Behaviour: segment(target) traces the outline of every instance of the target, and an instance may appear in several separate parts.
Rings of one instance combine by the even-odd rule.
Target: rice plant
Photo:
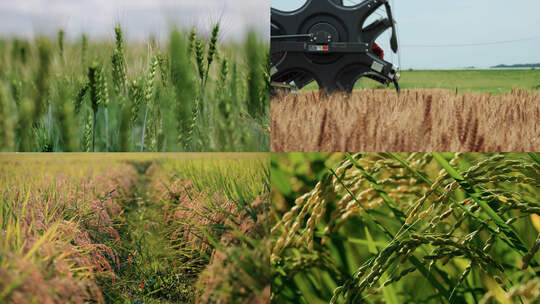
[[[1,171],[0,180],[3,186],[0,190],[0,227],[2,234],[0,241],[0,303],[28,303],[32,302],[55,303],[66,302],[81,303],[91,299],[98,303],[103,303],[104,299],[97,282],[97,276],[114,276],[114,270],[119,264],[118,256],[110,247],[120,239],[112,219],[120,214],[119,205],[125,194],[131,191],[134,184],[132,168],[124,166],[117,162],[104,162],[56,161],[52,166],[50,160],[7,160],[4,156],[0,162]]]
[[[538,155],[533,153],[496,154],[462,153],[417,153],[301,154],[277,154],[272,160],[272,215],[276,222],[272,230],[272,303],[535,303],[540,299],[537,276],[540,272],[538,253],[540,245],[540,204],[539,200],[540,166]]]
[[[77,154],[45,155],[26,154],[20,155],[4,154],[0,162],[0,199],[0,303],[7,303],[89,303],[268,303],[270,298],[269,229],[269,160],[267,155],[254,153],[215,154],[211,153],[192,154],[188,153],[162,155],[153,153],[115,154]]]
[[[53,152],[82,151],[101,152],[123,151],[128,152],[239,151],[269,151],[269,96],[267,96],[263,77],[266,65],[264,57],[269,47],[253,33],[248,35],[244,46],[237,43],[222,42],[220,24],[215,24],[209,33],[192,29],[189,33],[179,29],[172,30],[168,40],[161,42],[151,38],[147,43],[128,41],[121,25],[114,26],[114,41],[94,40],[83,34],[80,40],[70,40],[64,31],[60,30],[53,44],[48,37],[39,37],[35,41],[16,39],[2,40],[0,47],[0,84],[3,115],[0,119],[8,134],[14,134],[13,138],[0,146],[2,151]],[[223,61],[235,66],[234,78],[221,75]],[[223,114],[223,100],[227,100],[228,110]],[[69,120],[69,131],[66,124]]]

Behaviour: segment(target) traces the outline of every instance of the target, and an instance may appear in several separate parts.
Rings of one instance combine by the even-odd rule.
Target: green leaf
[[[377,248],[367,226],[364,226],[364,230],[365,230],[368,247],[368,251],[373,254],[377,254],[378,252]]]
[[[288,182],[288,179],[286,174],[281,170],[277,168],[272,167],[270,171],[271,171],[271,181],[273,186],[277,188],[278,191],[282,194],[286,196],[288,196],[292,194],[292,188]]]
[[[385,300],[386,303],[393,304],[397,304],[399,303],[395,292],[393,288],[393,286],[389,285],[390,286],[383,287],[382,290],[383,296]],[[378,250],[377,249],[374,241],[371,235],[367,226],[364,226],[366,237],[368,244],[368,249],[370,253],[374,254],[378,254]],[[384,282],[388,280],[388,276],[385,272],[381,276],[381,281]]]

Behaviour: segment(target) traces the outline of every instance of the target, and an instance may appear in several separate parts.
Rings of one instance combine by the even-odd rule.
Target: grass
[[[514,89],[522,89],[534,91],[540,90],[540,70],[533,69],[527,70],[409,70],[401,71],[400,87],[403,89],[443,89],[455,91],[457,87],[461,93],[470,92],[499,94],[502,93],[507,93]],[[356,90],[364,89],[387,88],[372,80],[362,77],[355,86]],[[313,90],[317,89],[317,85],[313,83],[305,88],[307,90]],[[393,85],[388,88],[394,90]]]
[[[0,251],[0,299],[3,304],[39,301],[57,301],[112,303],[265,303],[270,295],[270,273],[267,253],[269,173],[267,155],[254,153],[172,154],[137,153],[133,154],[7,154],[2,155],[0,181],[7,186],[0,191],[0,229],[3,233]]]
[[[405,90],[398,96],[395,92],[384,90],[368,90],[354,93],[350,96],[337,94],[325,97],[313,92],[301,92],[297,94],[280,95],[272,99],[271,113],[272,151],[278,152],[295,151],[422,151],[517,152],[534,151],[538,149],[538,124],[540,109],[540,94],[528,91],[518,90],[498,95],[471,93],[457,94],[453,91],[443,90]]]
[[[272,216],[276,223],[272,230],[272,265],[274,274],[272,284],[272,303],[534,303],[538,299],[540,230],[538,193],[539,169],[538,156],[532,153],[365,153],[352,155],[347,153],[280,153],[272,155]]]
[[[146,42],[130,42],[125,40],[124,30],[119,25],[114,28],[114,40],[93,40],[84,34],[79,41],[65,40],[63,31],[59,31],[55,44],[47,37],[40,37],[35,40],[0,39],[0,126],[0,151],[45,152],[140,152],[269,151],[269,97],[266,79],[266,57],[267,45],[253,32],[249,33],[243,43],[220,43],[221,27],[216,23],[210,33],[186,32],[173,29],[166,41],[161,42],[151,38]]]

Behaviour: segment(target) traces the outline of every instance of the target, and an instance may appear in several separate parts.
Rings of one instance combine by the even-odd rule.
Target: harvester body
[[[399,78],[398,67],[383,59],[382,51],[375,42],[378,37],[388,29],[393,30],[390,42],[393,53],[398,51],[397,35],[390,5],[388,0],[366,0],[353,6],[344,6],[342,0],[308,0],[301,8],[288,12],[271,8],[271,75],[272,83],[277,87],[289,86],[299,89],[314,81],[318,83],[320,89],[328,92],[339,91],[351,92],[357,80],[362,77],[368,77],[386,85],[393,83],[399,91],[398,82]],[[383,6],[386,7],[387,16],[367,25],[366,20],[377,10]]]

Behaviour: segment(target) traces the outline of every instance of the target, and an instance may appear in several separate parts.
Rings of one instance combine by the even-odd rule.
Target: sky
[[[540,0],[391,0],[394,5],[394,12],[398,27],[400,43],[400,56],[392,55],[389,49],[389,31],[378,41],[386,51],[389,60],[400,64],[402,69],[446,69],[470,67],[485,68],[499,64],[540,63]],[[32,37],[42,34],[55,35],[60,28],[64,29],[68,37],[77,38],[84,32],[93,37],[113,37],[113,24],[119,22],[124,28],[128,39],[145,39],[152,34],[160,38],[165,38],[171,25],[190,27],[194,24],[199,30],[208,31],[213,23],[220,19],[222,26],[221,40],[242,40],[248,28],[253,28],[267,36],[269,31],[269,6],[287,10],[302,6],[306,0],[90,0],[0,0],[0,37],[13,36]],[[478,44],[525,39],[526,41],[478,46],[454,47],[424,47],[447,45]],[[346,3],[357,3],[363,0],[346,0]]]
[[[469,67],[486,68],[499,64],[540,63],[540,0],[392,0],[394,16],[397,22],[401,49],[400,56],[394,56],[395,63],[401,57],[401,69],[448,69]],[[306,0],[270,0],[271,6],[283,10],[292,10],[303,5]],[[478,44],[516,40],[528,39],[524,41],[480,46],[452,47],[425,47],[427,46]],[[383,34],[384,41],[380,42],[388,55],[390,51],[388,44],[389,34]],[[361,0],[346,0],[346,3],[359,3]],[[389,54],[387,58],[393,59]]]
[[[253,0],[249,1],[241,0],[0,0],[0,36],[9,36],[34,37],[38,35],[54,35],[61,27],[69,38],[78,37],[84,32],[93,37],[112,37],[114,23],[120,23],[125,30],[128,39],[147,39],[151,34],[160,38],[168,35],[169,29],[172,25],[190,27],[194,25],[201,30],[209,30],[216,21],[221,20],[222,39],[230,39],[241,40],[250,27],[269,37],[269,0]]]

